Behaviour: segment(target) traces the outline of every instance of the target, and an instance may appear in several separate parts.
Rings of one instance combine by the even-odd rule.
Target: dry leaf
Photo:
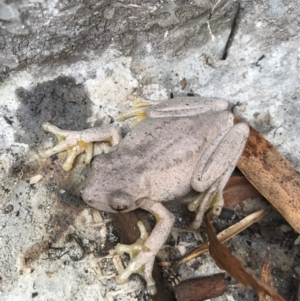
[[[300,234],[300,225],[299,221],[300,215],[300,174],[289,161],[288,161],[260,134],[252,128],[250,128],[250,135],[246,144],[246,146],[238,163],[238,167],[246,177],[261,194],[279,211],[295,230]],[[241,121],[237,116],[236,118],[237,123]]]
[[[234,206],[245,200],[249,198],[256,197],[261,195],[253,185],[243,176],[232,176],[229,180],[223,192],[224,202],[224,207]]]
[[[271,296],[274,301],[285,301],[285,299],[277,293],[270,287],[257,278],[253,275],[246,271],[244,267],[242,266],[241,261],[231,254],[228,248],[220,243],[213,229],[212,222],[212,212],[210,209],[206,215],[206,228],[210,243],[209,247],[209,251],[211,256],[215,261],[218,267],[226,271],[230,275],[238,281],[247,287],[252,287],[256,291],[259,296],[267,295]]]
[[[235,224],[227,228],[218,234],[217,237],[221,244],[227,241],[257,221],[266,214],[266,210],[259,210],[249,215]],[[179,264],[181,264],[193,259],[208,251],[209,249],[209,242],[206,242],[198,247],[192,252],[182,258],[179,262]]]

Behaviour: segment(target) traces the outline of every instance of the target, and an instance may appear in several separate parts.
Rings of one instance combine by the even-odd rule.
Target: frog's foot
[[[147,284],[147,290],[149,294],[153,295],[156,293],[156,289],[155,282],[152,275],[153,266],[156,254],[150,250],[145,246],[145,242],[149,236],[143,223],[140,220],[137,225],[138,225],[141,235],[139,239],[134,243],[130,245],[121,244],[117,244],[115,249],[116,253],[120,255],[124,253],[129,254],[131,259],[129,264],[125,270],[119,274],[116,278],[116,282],[119,284],[123,284],[127,282],[131,274],[136,273],[140,274],[145,280]]]
[[[55,126],[50,123],[46,122],[42,126],[44,130],[52,133],[56,135],[58,139],[59,143],[53,147],[45,150],[41,150],[39,153],[42,158],[46,158],[63,151],[67,151],[67,158],[63,164],[63,170],[69,171],[73,166],[74,161],[77,156],[78,155],[84,152],[86,153],[85,162],[89,164],[93,156],[93,142],[102,142],[107,141],[114,145],[118,144],[121,139],[120,129],[109,125],[97,128],[93,128],[81,131],[71,131],[63,130]]]
[[[218,187],[220,184],[216,181],[209,189],[202,193],[198,196],[188,205],[188,209],[191,211],[197,211],[196,216],[194,221],[192,225],[194,229],[195,229],[199,228],[202,222],[203,218],[204,215],[207,210],[212,207],[213,214],[217,216],[221,213],[224,204],[223,193],[223,188]]]
[[[136,125],[142,121],[147,117],[147,110],[152,104],[153,106],[153,102],[144,100],[144,99],[137,98],[132,95],[128,96],[128,100],[132,101],[133,104],[132,107],[121,113],[117,116],[118,121],[124,121],[128,119],[130,119],[130,123],[132,127]]]

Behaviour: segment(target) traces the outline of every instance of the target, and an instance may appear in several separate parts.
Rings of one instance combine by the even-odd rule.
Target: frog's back
[[[193,171],[201,155],[207,146],[214,140],[217,135],[228,127],[232,118],[229,112],[210,112],[199,116],[177,117],[149,118],[135,127],[132,132],[126,136],[119,146],[118,152],[123,158],[124,168],[129,169],[140,177],[150,194],[148,197],[155,198],[162,200],[169,200],[183,195],[190,191],[190,182]]]

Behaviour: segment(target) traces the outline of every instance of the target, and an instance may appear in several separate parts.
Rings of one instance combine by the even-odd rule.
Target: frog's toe
[[[116,276],[115,280],[118,285],[122,285],[128,282],[128,278],[126,274],[124,277],[124,273],[120,273],[120,274]]]
[[[137,255],[137,254],[144,249],[145,249],[144,244],[147,239],[149,236],[149,235],[142,221],[138,221],[137,225],[140,231],[140,238],[134,243],[130,245],[122,244],[118,243],[115,248],[116,253],[120,255],[124,253],[125,253],[129,254],[131,259],[133,259],[138,256]]]
[[[123,284],[127,283],[130,276],[135,273],[139,274],[146,282],[147,290],[150,295],[154,295],[156,293],[156,289],[155,282],[152,276],[152,273],[155,256],[151,251],[141,251],[138,256],[132,259],[126,269],[119,274],[115,279],[117,284]]]
[[[69,171],[73,166],[75,160],[78,155],[85,152],[86,153],[85,162],[87,164],[89,164],[93,156],[93,144],[91,143],[86,143],[80,140],[77,145],[74,146],[67,149],[68,154],[66,159],[62,166],[65,171]]]
[[[72,169],[74,161],[77,155],[78,155],[84,152],[84,148],[78,145],[68,149],[67,152],[67,157],[65,161],[62,165],[63,169],[66,171],[68,171]]]
[[[197,229],[201,226],[202,220],[194,220],[192,224],[193,229]]]
[[[133,127],[142,121],[147,117],[147,109],[153,104],[155,104],[153,102],[144,100],[136,97],[132,95],[128,96],[128,100],[131,100],[133,105],[132,107],[119,114],[117,118],[118,118],[119,121],[124,121],[128,119],[131,119],[130,123],[131,123],[132,128]]]
[[[214,205],[213,206],[213,214],[217,216],[219,216],[221,213],[223,207],[223,203],[222,205],[218,203]]]
[[[158,292],[157,291],[155,284],[153,285],[147,285],[147,290],[150,295],[154,295]]]
[[[217,187],[217,185],[213,185],[213,186],[206,191],[207,192],[202,193],[192,202],[188,205],[188,209],[191,211],[196,211],[196,216],[194,221],[192,225],[194,229],[195,229],[199,228],[202,222],[205,213],[208,209],[212,207],[214,215],[220,215],[221,212],[224,204],[223,194]]]
[[[147,290],[150,295],[155,295],[157,291],[154,279],[153,279],[152,275],[147,275],[149,276],[144,275],[144,278],[146,282],[147,286]]]

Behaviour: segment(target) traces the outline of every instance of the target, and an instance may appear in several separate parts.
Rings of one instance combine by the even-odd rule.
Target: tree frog
[[[44,129],[59,136],[62,141],[52,148],[40,152],[43,158],[64,150],[68,150],[68,157],[63,167],[67,170],[71,168],[75,158],[79,153],[86,152],[86,163],[91,161],[93,150],[92,141],[109,141],[113,146],[110,152],[99,155],[93,158],[91,165],[91,171],[87,178],[86,185],[82,193],[83,200],[91,206],[97,209],[113,213],[130,211],[139,208],[149,211],[156,217],[156,224],[150,236],[140,222],[141,237],[136,243],[130,246],[118,244],[115,249],[119,253],[126,252],[131,254],[131,261],[125,270],[116,277],[117,283],[125,283],[132,273],[139,273],[143,275],[147,283],[147,288],[150,294],[155,294],[156,290],[152,274],[154,260],[157,253],[168,237],[174,222],[174,217],[163,204],[183,196],[193,190],[199,193],[199,197],[189,204],[189,209],[196,212],[194,224],[194,228],[200,227],[205,211],[212,206],[214,214],[219,215],[223,205],[223,190],[244,148],[249,132],[249,127],[244,123],[234,124],[233,114],[227,110],[228,102],[222,99],[212,98],[184,97],[163,101],[151,106],[147,104],[137,105],[121,115],[120,120],[135,117],[138,124],[122,139],[119,126],[111,125],[79,131],[68,131],[62,130],[49,123],[43,125]]]

